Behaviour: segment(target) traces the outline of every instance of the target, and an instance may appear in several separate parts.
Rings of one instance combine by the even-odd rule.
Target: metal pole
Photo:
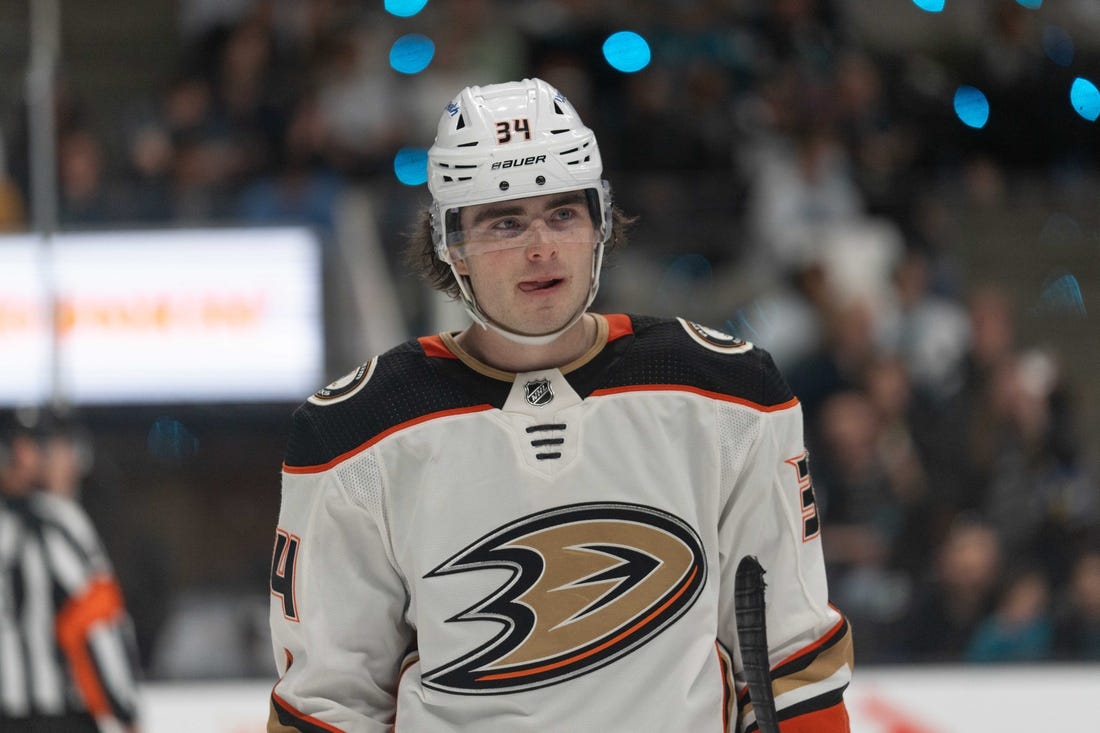
[[[60,0],[30,0],[30,54],[26,82],[27,89],[30,155],[31,205],[33,226],[39,237],[39,259],[49,335],[49,402],[56,409],[64,406],[59,357],[58,311],[53,269],[54,257],[54,234],[58,225],[57,158],[55,86],[60,53]]]

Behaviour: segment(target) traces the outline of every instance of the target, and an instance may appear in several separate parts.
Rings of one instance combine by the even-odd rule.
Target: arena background
[[[858,731],[1028,730],[1078,715],[1100,690],[1100,464],[1100,340],[1093,315],[1100,292],[1100,55],[1100,5],[1092,0],[775,0],[640,0],[598,3],[569,0],[266,0],[0,0],[0,319],[0,403],[72,411],[84,426],[93,460],[81,494],[114,559],[134,617],[156,733],[192,717],[202,730],[259,731],[274,668],[267,640],[267,580],[278,501],[278,473],[290,412],[305,395],[406,337],[463,324],[462,313],[430,294],[401,264],[402,235],[426,197],[422,161],[442,105],[462,86],[538,75],[560,87],[597,131],[617,202],[639,218],[629,247],[607,267],[598,309],[684,316],[771,349],[806,407],[834,599],[854,620],[857,666],[851,706]]]

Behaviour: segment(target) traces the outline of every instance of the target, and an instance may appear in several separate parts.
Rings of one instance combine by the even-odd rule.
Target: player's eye
[[[523,225],[517,218],[504,218],[495,221],[491,224],[490,229],[493,233],[508,236],[514,236],[522,231]]]
[[[557,208],[553,210],[548,218],[549,224],[557,226],[570,225],[580,218],[580,213],[578,208],[571,206]]]

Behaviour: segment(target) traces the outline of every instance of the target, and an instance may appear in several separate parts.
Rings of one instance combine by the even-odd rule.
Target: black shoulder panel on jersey
[[[453,372],[454,360],[428,358],[417,341],[409,341],[378,357],[372,374],[364,387],[348,399],[330,404],[319,404],[313,401],[304,402],[295,411],[285,460],[286,466],[303,467],[322,465],[378,436],[393,427],[432,413],[486,404],[485,395],[477,394],[447,374]]]
[[[680,320],[630,316],[634,326],[633,343],[606,374],[600,386],[604,388],[664,384],[683,385],[730,396],[768,407],[782,404],[793,399],[791,389],[766,350],[746,344],[722,340],[722,334]]]

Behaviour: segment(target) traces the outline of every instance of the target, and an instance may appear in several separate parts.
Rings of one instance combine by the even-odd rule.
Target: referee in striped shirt
[[[38,489],[44,466],[44,439],[64,439],[66,433],[23,421],[15,411],[0,413],[0,730],[4,733],[136,733],[138,696],[132,628],[114,574],[99,537],[85,512],[74,500]]]

